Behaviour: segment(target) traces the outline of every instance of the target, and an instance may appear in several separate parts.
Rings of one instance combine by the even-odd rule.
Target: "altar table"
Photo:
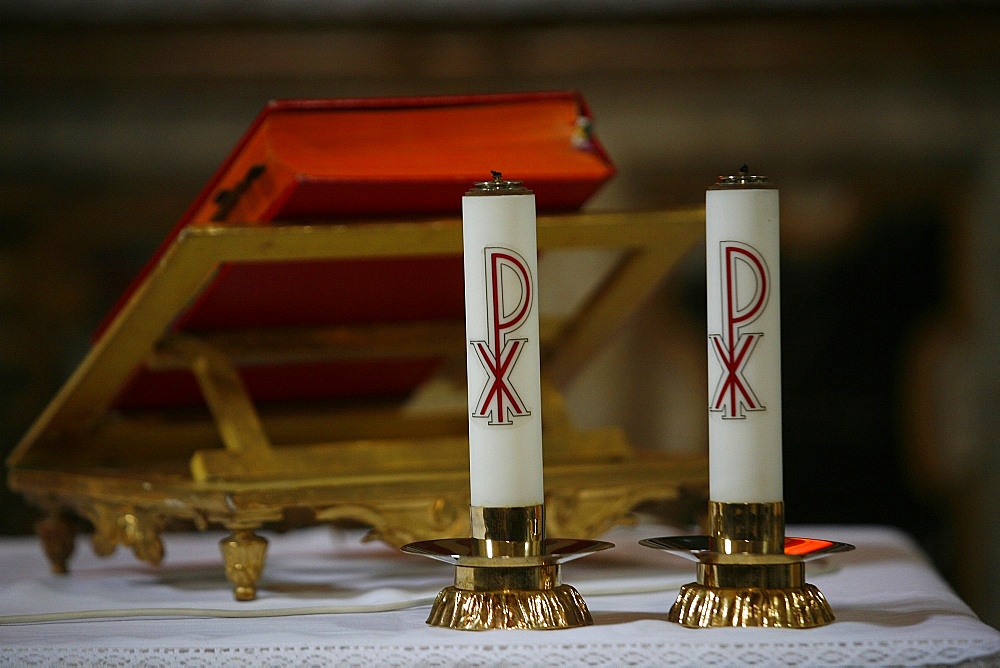
[[[255,601],[234,602],[216,545],[222,533],[165,534],[166,557],[161,567],[148,566],[123,549],[108,558],[96,557],[81,536],[69,575],[51,575],[36,540],[25,536],[0,539],[0,666],[101,665],[128,666],[352,666],[356,665],[507,666],[537,665],[666,666],[744,665],[765,666],[1000,665],[1000,632],[981,622],[947,585],[908,536],[892,528],[868,526],[789,527],[788,534],[853,542],[858,549],[807,566],[807,580],[824,592],[838,620],[816,629],[686,629],[665,619],[679,586],[695,579],[695,564],[637,544],[640,539],[691,532],[644,524],[617,528],[604,537],[618,547],[564,565],[562,579],[584,595],[594,619],[594,626],[566,630],[469,632],[429,627],[424,623],[435,593],[452,582],[453,569],[446,564],[407,555],[381,543],[361,542],[359,532],[325,527],[269,534],[268,562]]]

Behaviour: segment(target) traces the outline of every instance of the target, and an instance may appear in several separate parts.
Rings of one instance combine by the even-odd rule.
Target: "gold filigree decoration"
[[[316,514],[318,521],[331,522],[339,520],[351,520],[366,524],[372,528],[365,537],[365,541],[378,540],[396,547],[420,540],[455,534],[467,529],[468,519],[468,505],[438,496],[429,502],[422,499],[409,502],[385,503],[380,506],[347,504],[320,510]]]
[[[108,556],[120,545],[131,548],[136,557],[153,565],[161,563],[165,552],[160,536],[163,526],[163,519],[158,513],[129,505],[117,505],[94,503],[88,508],[81,509],[81,514],[90,519],[94,526],[92,541],[94,552],[100,556]]]

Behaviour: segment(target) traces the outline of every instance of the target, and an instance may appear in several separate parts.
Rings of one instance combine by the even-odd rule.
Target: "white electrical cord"
[[[260,618],[328,614],[342,614],[384,612],[409,608],[432,603],[432,597],[380,604],[349,606],[324,606],[245,610],[201,608],[146,608],[89,610],[4,616],[0,617],[0,625],[34,624],[38,623],[142,617],[165,618]]]
[[[357,614],[395,611],[432,604],[434,597],[430,596],[378,604],[363,605],[319,606],[248,610],[176,607],[121,609],[106,609],[0,616],[0,625],[21,625],[57,622],[136,618],[258,618],[334,614]],[[675,589],[692,578],[687,577],[681,582],[661,582],[656,585],[619,588],[585,588],[581,593],[587,597],[656,593]]]

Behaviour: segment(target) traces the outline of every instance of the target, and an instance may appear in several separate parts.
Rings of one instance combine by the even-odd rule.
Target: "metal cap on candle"
[[[491,170],[492,180],[474,183],[474,188],[466,192],[466,196],[499,195],[526,195],[533,194],[532,191],[524,187],[521,181],[504,180],[501,172],[493,170]]]
[[[744,164],[736,175],[718,176],[715,184],[709,187],[709,190],[735,189],[750,188],[777,188],[772,184],[767,176],[750,174],[748,166]]]

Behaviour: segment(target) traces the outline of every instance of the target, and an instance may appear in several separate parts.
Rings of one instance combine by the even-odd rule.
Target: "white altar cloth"
[[[434,595],[452,582],[453,570],[449,565],[401,553],[381,543],[361,543],[358,534],[321,527],[267,536],[271,545],[256,601],[234,602],[216,544],[222,534],[165,534],[167,555],[161,567],[146,566],[125,549],[106,559],[94,556],[82,536],[68,576],[51,575],[35,538],[0,539],[0,666],[101,665],[130,666],[356,665],[511,666],[531,665],[672,666],[779,665],[783,666],[1000,665],[1000,632],[982,623],[950,589],[906,535],[887,527],[790,527],[788,534],[853,542],[858,548],[807,568],[807,580],[823,590],[838,620],[817,629],[687,629],[665,620],[679,586],[695,579],[694,563],[636,544],[640,539],[689,532],[648,525],[618,528],[605,537],[618,547],[564,565],[562,579],[583,594],[594,618],[594,626],[566,630],[465,632],[429,627],[424,622]]]

